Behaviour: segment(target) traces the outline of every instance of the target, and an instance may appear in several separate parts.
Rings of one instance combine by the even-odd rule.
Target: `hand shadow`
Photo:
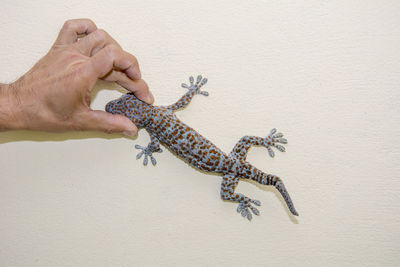
[[[44,141],[62,141],[69,140],[97,138],[110,139],[121,138],[121,134],[109,134],[101,132],[87,131],[79,131],[71,132],[55,133],[36,131],[20,130],[12,131],[0,132],[0,144],[22,141],[35,141],[39,142]],[[123,94],[128,92],[122,88],[114,83],[102,81],[98,81],[96,85],[92,90],[92,102],[97,96],[98,92],[104,88],[120,91]]]

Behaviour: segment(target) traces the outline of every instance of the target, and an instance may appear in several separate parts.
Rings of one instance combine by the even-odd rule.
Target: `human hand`
[[[24,75],[12,84],[0,86],[0,130],[8,130],[21,129],[59,132],[79,130],[101,131],[109,133],[120,132],[133,136],[137,134],[137,127],[125,116],[111,114],[104,111],[90,109],[91,92],[98,79],[115,82],[133,93],[140,99],[150,104],[155,101],[146,84],[142,79],[137,59],[132,55],[122,49],[120,45],[108,34],[103,30],[99,30],[91,20],[87,19],[68,20],[62,28],[56,41],[48,53]]]

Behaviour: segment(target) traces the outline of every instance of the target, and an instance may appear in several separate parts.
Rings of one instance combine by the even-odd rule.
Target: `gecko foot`
[[[285,152],[285,147],[281,145],[280,145],[276,143],[287,144],[287,139],[283,138],[282,139],[283,135],[282,133],[275,133],[278,131],[275,129],[276,128],[272,129],[270,133],[266,138],[266,147],[270,156],[273,157],[274,157],[275,154],[271,147],[271,146],[276,148],[277,149],[282,152]]]
[[[156,159],[152,156],[153,152],[156,152],[161,153],[163,149],[159,148],[158,150],[154,150],[154,148],[153,147],[149,145],[146,147],[141,146],[139,145],[135,145],[135,148],[138,149],[142,150],[141,153],[140,151],[136,157],[138,159],[140,159],[144,154],[145,156],[143,161],[143,165],[146,166],[147,166],[148,162],[148,158],[149,156],[151,161],[153,165],[154,167],[157,163]]]
[[[207,78],[203,78],[200,74],[199,76],[198,74],[197,79],[195,83],[194,80],[193,76],[190,76],[189,81],[190,81],[190,85],[188,85],[184,83],[182,83],[182,87],[185,88],[186,88],[190,91],[194,91],[196,95],[197,94],[201,94],[205,96],[209,96],[208,92],[204,91],[201,91],[200,88],[207,82]]]
[[[244,217],[247,217],[248,221],[252,219],[252,213],[256,215],[259,215],[260,213],[257,208],[253,207],[252,204],[259,206],[261,205],[261,202],[257,200],[253,200],[249,199],[248,200],[240,201],[238,206],[237,211],[239,213]]]

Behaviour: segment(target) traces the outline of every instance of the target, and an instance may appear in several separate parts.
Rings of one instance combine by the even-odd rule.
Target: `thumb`
[[[91,110],[84,113],[83,118],[84,129],[92,131],[100,131],[108,133],[122,133],[129,136],[136,136],[138,131],[137,127],[128,118],[121,115],[106,113],[108,112],[97,110]]]

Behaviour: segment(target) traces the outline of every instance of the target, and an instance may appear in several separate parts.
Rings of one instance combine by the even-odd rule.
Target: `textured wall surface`
[[[273,126],[283,132],[289,140],[286,153],[278,153],[273,160],[264,148],[252,148],[247,160],[264,171],[282,176],[300,215],[294,219],[275,190],[241,181],[238,191],[261,201],[261,215],[248,222],[236,213],[236,205],[219,199],[220,177],[201,173],[189,167],[167,151],[157,155],[158,165],[145,167],[136,158],[135,144],[147,144],[149,136],[142,130],[136,140],[99,133],[76,133],[54,134],[24,131],[0,133],[0,266],[81,266],[184,265],[353,266],[388,266],[400,264],[400,107],[400,1],[143,1],[18,1],[2,0],[0,22],[0,82],[11,82],[28,70],[50,47],[64,21],[69,18],[89,17],[111,34],[124,48],[138,57],[144,77],[156,97],[156,104],[170,104],[185,92],[179,85],[190,75],[200,73],[210,79],[205,88],[211,95],[207,98],[199,96],[178,116],[228,153],[240,137],[246,134],[265,136]],[[106,102],[122,94],[116,85],[98,83],[92,108],[103,109]]]

